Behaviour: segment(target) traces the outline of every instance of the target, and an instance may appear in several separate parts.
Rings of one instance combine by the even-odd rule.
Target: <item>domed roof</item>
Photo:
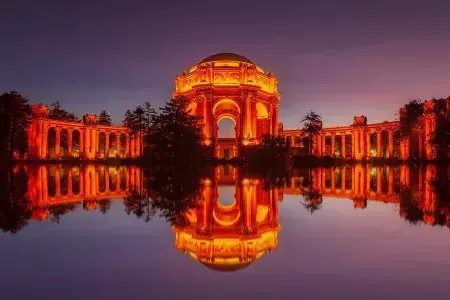
[[[245,57],[238,54],[232,53],[218,53],[207,57],[198,63],[200,64],[208,62],[219,61],[234,61],[243,62],[251,64],[255,64],[252,61]]]

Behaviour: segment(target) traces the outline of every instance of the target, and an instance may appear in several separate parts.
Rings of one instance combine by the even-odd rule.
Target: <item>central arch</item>
[[[234,148],[258,145],[262,140],[262,135],[267,134],[278,135],[278,111],[280,96],[278,92],[278,78],[271,73],[267,72],[247,58],[233,53],[221,53],[209,57],[201,61],[187,71],[177,75],[173,97],[175,101],[179,97],[186,97],[190,102],[187,108],[190,113],[199,117],[202,127],[203,143],[208,149],[212,155],[222,155],[220,149],[224,147],[224,140],[218,136],[218,123],[225,118],[231,118],[235,123]],[[229,139],[228,144],[233,143]]]
[[[214,126],[213,134],[213,138],[217,141],[216,146],[216,157],[223,159],[230,159],[238,155],[237,151],[238,147],[238,139],[240,135],[240,115],[240,109],[236,102],[230,99],[221,99],[213,106]],[[234,124],[234,137],[223,137],[219,136],[219,123],[225,120],[231,120]]]

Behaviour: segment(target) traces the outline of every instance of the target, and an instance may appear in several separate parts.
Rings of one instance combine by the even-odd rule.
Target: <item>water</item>
[[[0,223],[4,232],[0,237],[0,283],[2,299],[243,299],[449,299],[450,251],[450,203],[445,184],[437,187],[434,181],[444,182],[441,176],[448,173],[446,168],[431,166],[365,167],[358,165],[325,169],[295,170],[286,178],[265,178],[245,175],[237,169],[227,167],[175,178],[170,182],[149,170],[132,167],[113,167],[97,166],[75,167],[48,166],[16,168],[14,189],[5,182],[12,179],[4,176],[5,187],[1,192]]]

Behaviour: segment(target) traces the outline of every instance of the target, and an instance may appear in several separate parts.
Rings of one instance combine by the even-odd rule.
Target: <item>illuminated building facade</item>
[[[266,133],[278,135],[278,113],[280,96],[278,92],[278,81],[276,76],[266,71],[245,57],[231,53],[219,53],[208,57],[201,61],[187,72],[176,76],[174,98],[184,96],[191,100],[188,109],[195,115],[202,116],[204,125],[203,130],[204,144],[213,146],[217,157],[223,157],[225,148],[231,150],[232,156],[237,156],[239,140],[242,145],[258,144],[261,140],[261,136]],[[219,122],[226,118],[231,119],[235,124],[235,142],[232,148],[227,144],[222,145],[218,135]]]
[[[313,145],[312,154],[316,156],[328,156],[340,158],[346,158],[359,160],[373,158],[394,158],[404,160],[412,158],[431,160],[436,159],[440,150],[429,142],[438,124],[439,116],[443,115],[448,116],[450,112],[450,97],[443,99],[432,99],[424,102],[424,113],[419,122],[422,128],[421,130],[408,137],[401,139],[394,139],[395,132],[399,127],[399,121],[368,124],[365,116],[355,116],[352,125],[324,128],[323,127],[320,133],[315,139]],[[294,148],[304,147],[301,141],[302,130],[299,129],[295,130],[282,130],[280,134],[286,137]],[[441,157],[448,157],[447,149],[441,149]],[[402,108],[399,112],[400,119],[405,116],[406,111]]]
[[[28,131],[28,138],[29,148],[28,157],[33,159],[64,158],[80,157],[86,159],[95,159],[113,157],[127,157],[134,158],[140,156],[141,152],[141,143],[140,136],[130,137],[128,129],[124,127],[120,127],[99,125],[96,116],[88,114],[83,117],[83,122],[68,122],[50,119],[48,107],[43,105],[32,105],[32,121]],[[50,145],[49,134],[53,134],[53,145]],[[102,139],[103,143],[99,143]]]

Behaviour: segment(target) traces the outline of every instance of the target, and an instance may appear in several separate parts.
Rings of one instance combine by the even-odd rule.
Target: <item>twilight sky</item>
[[[365,114],[371,123],[391,120],[402,104],[413,98],[447,97],[450,93],[450,0],[380,0],[376,1],[318,0],[203,1],[93,0],[64,1],[58,0],[14,0],[1,3],[0,35],[2,43],[0,50],[0,92],[16,89],[29,98],[31,102],[49,104],[57,99],[68,109],[80,115],[89,112],[97,113],[104,108],[111,113],[115,123],[119,124],[125,111],[147,101],[158,107],[171,97],[176,74],[188,69],[206,56],[219,52],[234,52],[245,56],[278,76],[281,96],[280,117],[286,128],[299,128],[298,122],[306,112],[312,109],[323,115],[324,125],[349,125],[355,115]]]

